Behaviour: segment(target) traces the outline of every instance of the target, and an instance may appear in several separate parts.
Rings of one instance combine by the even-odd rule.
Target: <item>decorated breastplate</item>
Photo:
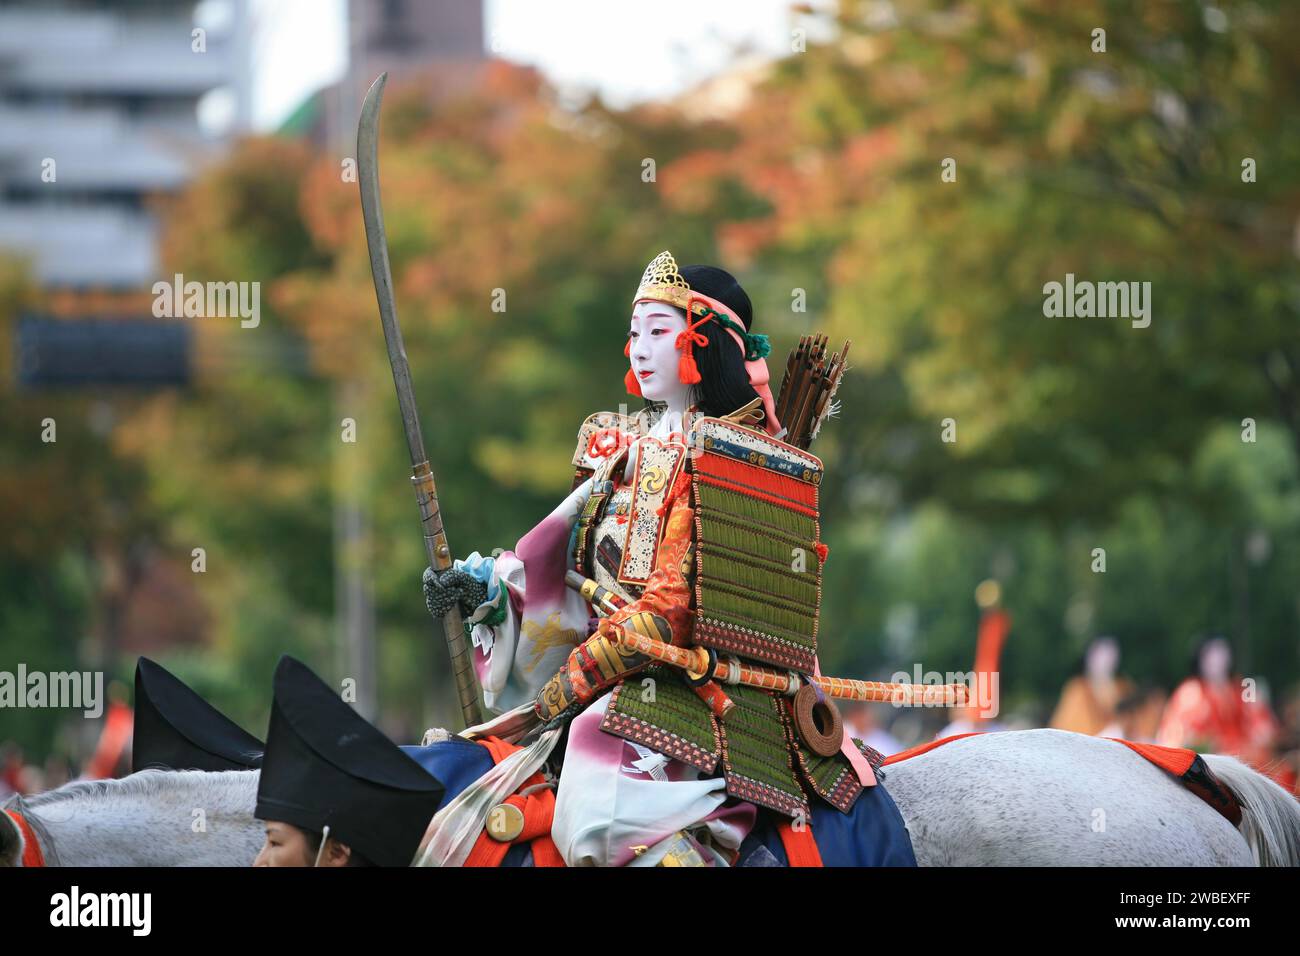
[[[632,583],[624,585],[618,581],[619,572],[627,547],[627,538],[630,522],[629,517],[634,501],[634,489],[629,485],[617,488],[610,495],[601,515],[590,532],[591,547],[585,550],[586,564],[585,573],[603,587],[629,601],[637,599],[644,589]]]
[[[576,523],[575,568],[629,602],[639,597],[653,572],[656,553],[663,536],[666,522],[665,501],[686,461],[686,447],[678,442],[664,441],[651,437],[634,439],[636,462],[631,482],[625,483],[614,481],[622,476],[630,447],[610,455],[593,473],[594,489]]]

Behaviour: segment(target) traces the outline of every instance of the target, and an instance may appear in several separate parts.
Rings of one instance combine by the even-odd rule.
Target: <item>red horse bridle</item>
[[[45,861],[43,853],[34,832],[29,824],[22,815],[14,811],[6,809],[4,812],[12,819],[22,835],[24,842],[22,861],[24,867],[45,867]]]

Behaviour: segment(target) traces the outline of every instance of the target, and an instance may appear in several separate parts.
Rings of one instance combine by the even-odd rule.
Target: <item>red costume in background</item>
[[[1269,766],[1279,729],[1278,722],[1267,705],[1257,700],[1245,700],[1240,680],[1234,679],[1216,684],[1199,677],[1189,677],[1172,694],[1164,711],[1157,734],[1157,743],[1165,746],[1188,747],[1200,751],[1235,755],[1264,773],[1271,773]]]

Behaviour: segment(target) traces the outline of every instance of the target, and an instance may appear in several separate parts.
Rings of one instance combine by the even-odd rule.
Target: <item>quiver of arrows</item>
[[[792,350],[787,360],[786,371],[776,403],[777,418],[787,430],[782,440],[806,451],[826,419],[839,411],[839,403],[833,400],[844,371],[850,342],[846,341],[842,351],[827,355],[827,335],[803,335],[797,347]]]

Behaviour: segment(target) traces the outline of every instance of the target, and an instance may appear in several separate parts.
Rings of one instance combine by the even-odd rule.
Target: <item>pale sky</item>
[[[736,47],[776,57],[789,53],[794,20],[788,0],[664,0],[643,4],[620,0],[484,0],[486,46],[503,59],[538,66],[561,90],[597,90],[613,107],[671,95],[724,69],[733,59]],[[346,63],[345,0],[250,0],[255,29],[253,107],[255,129],[272,129],[310,93],[340,77]]]

